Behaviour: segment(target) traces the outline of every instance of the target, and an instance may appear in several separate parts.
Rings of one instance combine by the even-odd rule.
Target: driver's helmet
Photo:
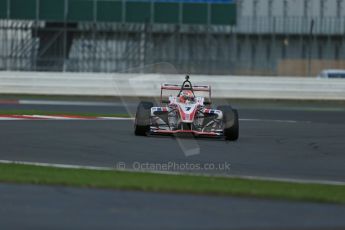
[[[194,95],[192,91],[190,90],[185,90],[183,91],[182,91],[179,98],[180,102],[185,103],[194,101]]]

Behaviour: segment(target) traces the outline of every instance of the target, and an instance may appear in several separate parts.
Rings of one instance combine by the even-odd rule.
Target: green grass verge
[[[90,117],[122,117],[126,118],[131,117],[127,114],[112,114],[92,113],[72,112],[47,111],[33,110],[2,110],[1,112],[0,110],[0,115],[70,115]]]
[[[170,175],[149,173],[133,172],[92,170],[82,169],[71,169],[48,167],[23,165],[15,164],[0,164],[0,182],[15,183],[23,183],[49,185],[59,185],[80,187],[101,188],[127,190],[133,190],[158,192],[198,194],[233,196],[281,199],[301,201],[328,202],[345,204],[345,186],[339,185],[308,184],[284,182],[265,181],[259,180],[216,177],[197,176],[187,175]]]

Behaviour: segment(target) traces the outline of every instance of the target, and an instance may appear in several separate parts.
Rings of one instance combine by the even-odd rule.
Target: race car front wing
[[[160,129],[155,127],[151,127],[150,132],[150,134],[155,135],[153,134],[162,135],[170,135],[187,134],[191,134],[195,136],[216,137],[221,137],[223,136],[223,132],[222,130],[216,131],[206,131],[188,130],[174,130]]]

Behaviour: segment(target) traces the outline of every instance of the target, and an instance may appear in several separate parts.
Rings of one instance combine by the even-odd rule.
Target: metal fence
[[[258,75],[315,75],[322,68],[344,68],[345,52],[345,32],[334,25],[339,22],[335,20],[329,20],[330,28],[338,28],[334,33],[319,33],[319,21],[314,21],[314,29],[310,32],[311,19],[308,29],[291,32],[277,31],[277,22],[257,19],[256,25],[265,25],[250,29],[253,25],[253,21],[243,19],[237,26],[178,25],[150,24],[92,23],[59,23],[36,21],[0,20],[0,70],[50,71],[93,72],[125,72],[135,67],[135,71],[156,72],[161,70],[140,67],[165,61],[175,67],[178,73],[205,74],[235,74]],[[298,23],[296,18],[296,22],[302,29],[303,19]],[[268,23],[275,27],[267,27]]]
[[[318,35],[345,35],[345,17],[302,17],[291,17],[287,16],[283,17],[266,17],[264,16],[260,17],[256,17],[239,17],[236,31],[239,33],[245,33],[268,34],[309,34],[312,21],[314,21],[313,34]]]

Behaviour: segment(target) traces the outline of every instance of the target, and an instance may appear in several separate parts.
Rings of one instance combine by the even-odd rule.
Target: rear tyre
[[[140,102],[137,108],[136,114],[135,121],[134,129],[135,135],[140,136],[146,136],[150,129],[150,121],[151,107],[153,107],[153,103],[151,102]]]
[[[239,121],[238,114],[237,110],[231,108],[231,106],[219,106],[217,109],[222,111],[223,112],[223,116],[224,128],[223,127],[224,135],[226,140],[234,141],[238,140],[239,136]]]

